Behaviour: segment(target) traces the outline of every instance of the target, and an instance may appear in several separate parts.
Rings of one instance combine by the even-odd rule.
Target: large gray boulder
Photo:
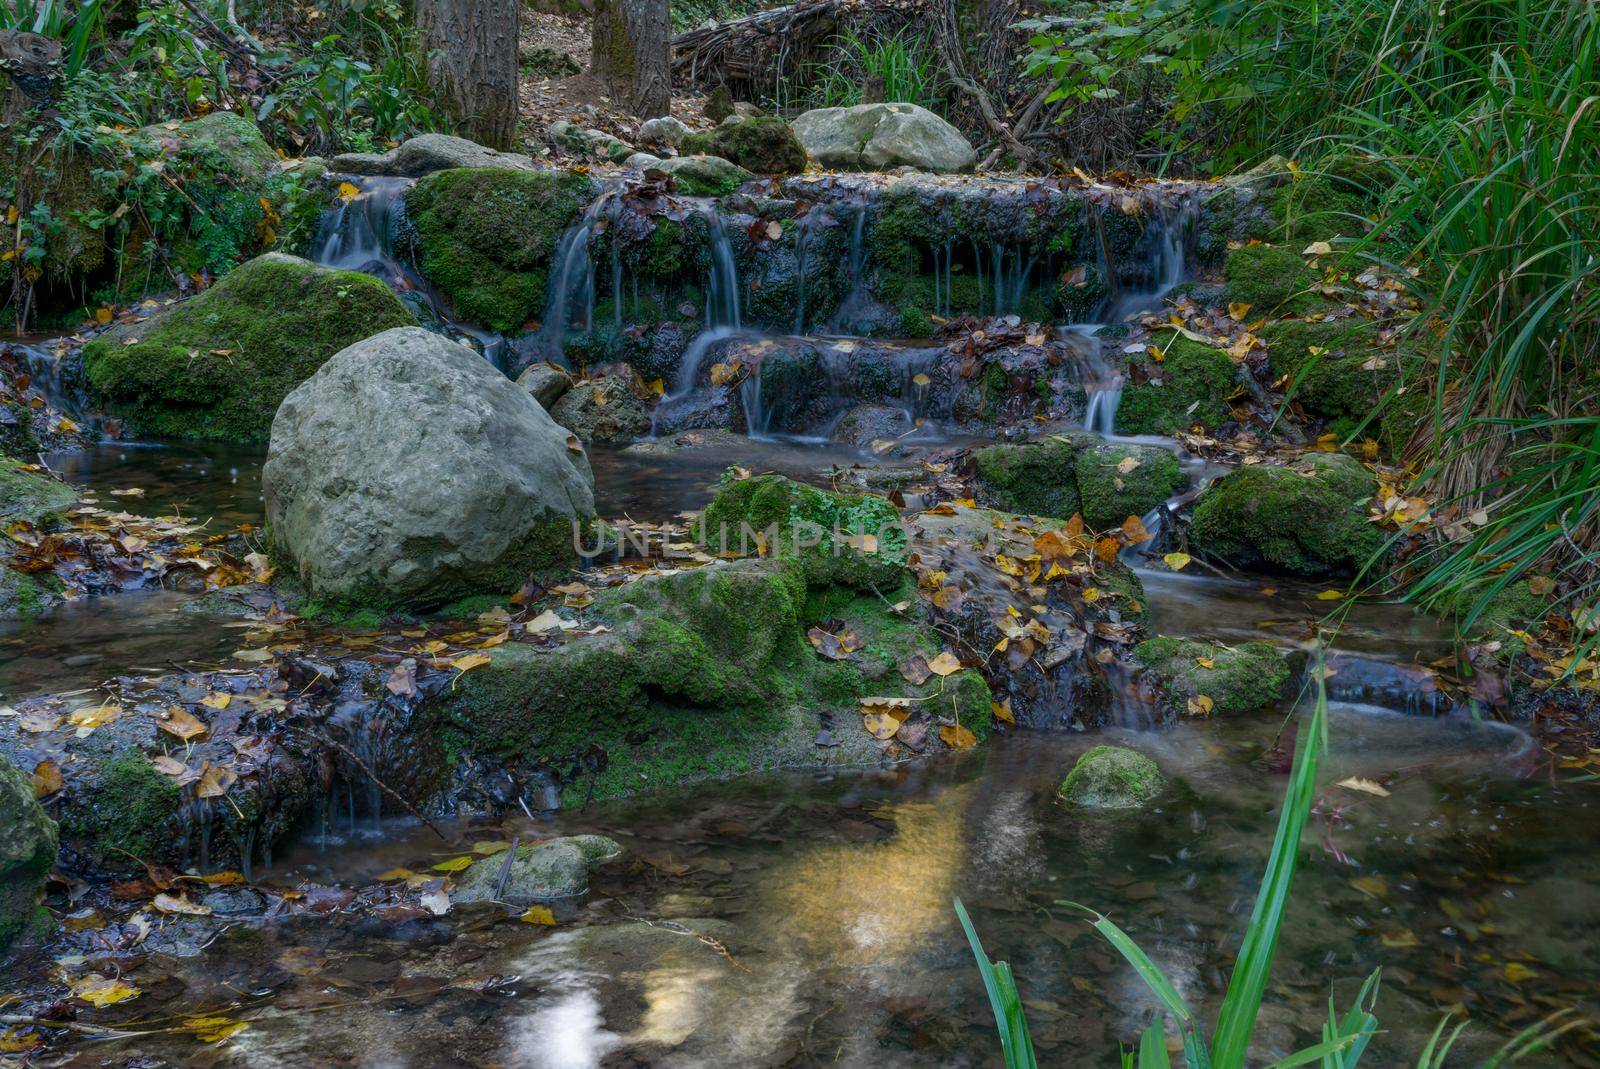
[[[472,593],[514,590],[529,572],[567,562],[574,556],[572,523],[593,515],[592,474],[580,445],[543,410],[526,389],[508,380],[469,348],[419,328],[394,328],[345,348],[285,399],[274,421],[263,483],[274,549],[317,599],[348,605],[426,609]]]
[[[554,839],[531,846],[519,847],[511,863],[500,899],[509,903],[570,897],[587,891],[590,871],[595,867],[620,855],[623,851],[615,841],[600,835],[582,835]],[[456,902],[493,901],[507,857],[502,852],[477,861],[464,872],[452,897]]]
[[[14,767],[4,756],[0,756],[0,954],[4,953],[18,935],[43,919],[40,903],[45,878],[55,861],[58,844],[57,827],[37,801],[30,778]]]
[[[809,154],[825,167],[852,170],[882,170],[903,166],[931,172],[956,172],[971,168],[977,160],[975,150],[958,129],[920,106],[904,103],[880,103],[807,111],[793,121],[794,131]]]
[[[428,133],[410,139],[387,153],[346,153],[333,157],[328,164],[330,171],[347,174],[404,177],[420,177],[441,170],[464,167],[495,167],[534,170],[540,166],[529,156],[490,149],[467,139],[446,134]]]

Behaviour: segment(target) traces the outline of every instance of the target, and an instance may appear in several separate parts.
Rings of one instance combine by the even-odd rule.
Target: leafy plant
[[[1188,1069],[1241,1069],[1245,1067],[1287,907],[1301,839],[1315,799],[1317,767],[1327,745],[1327,700],[1320,659],[1314,671],[1315,697],[1309,729],[1299,733],[1297,753],[1261,886],[1211,1038],[1173,983],[1128,934],[1102,914],[1071,902],[1057,902],[1090,914],[1094,928],[1121,954],[1176,1023]],[[1378,1025],[1372,1009],[1380,982],[1377,970],[1361,986],[1349,1010],[1340,1015],[1331,1001],[1320,1041],[1272,1064],[1268,1069],[1285,1069],[1315,1063],[1326,1069],[1355,1069]],[[1025,1069],[1036,1065],[1016,984],[1007,964],[989,961],[960,900],[954,904],[980,969],[999,1030],[1006,1069]],[[1516,1036],[1483,1065],[1488,1069],[1541,1048],[1581,1021],[1557,1015]],[[1123,1069],[1171,1069],[1162,1020],[1159,1016],[1141,1033],[1136,1051],[1123,1053]],[[1465,1024],[1445,1035],[1447,1020],[1441,1022],[1418,1060],[1418,1069],[1439,1069]]]

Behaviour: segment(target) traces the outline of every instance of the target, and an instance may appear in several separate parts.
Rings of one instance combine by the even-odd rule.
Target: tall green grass
[[[917,104],[932,110],[941,110],[947,87],[936,47],[929,35],[905,31],[886,37],[867,36],[852,28],[835,38],[829,62],[812,69],[810,95],[815,107],[851,106],[862,103],[863,87],[867,79],[878,78],[883,81],[885,101]]]
[[[1207,1037],[1204,1025],[1163,971],[1126,932],[1101,913],[1072,902],[1057,902],[1092,916],[1092,925],[1133,968],[1177,1028],[1187,1069],[1245,1069],[1288,905],[1301,839],[1315,800],[1317,769],[1327,746],[1327,698],[1320,656],[1314,672],[1314,703],[1308,727],[1298,735],[1297,753],[1262,882],[1213,1031]],[[1373,1010],[1380,980],[1377,970],[1365,980],[1348,1010],[1340,1015],[1331,999],[1319,1042],[1275,1062],[1267,1069],[1283,1069],[1316,1064],[1322,1069],[1355,1069],[1379,1026]],[[1007,963],[990,961],[959,898],[954,905],[978,964],[999,1032],[1006,1069],[1035,1069],[1038,1061],[1029,1041],[1020,993]],[[1542,1048],[1582,1020],[1559,1014],[1519,1034],[1483,1064],[1486,1069]],[[1163,1018],[1159,1017],[1140,1034],[1136,1050],[1122,1055],[1123,1069],[1171,1069]],[[1447,1020],[1441,1022],[1417,1061],[1418,1069],[1440,1069],[1465,1024],[1446,1032]]]

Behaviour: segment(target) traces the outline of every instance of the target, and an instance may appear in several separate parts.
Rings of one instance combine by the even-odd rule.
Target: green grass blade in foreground
[[[1299,751],[1284,802],[1277,831],[1258,896],[1220,1012],[1211,1053],[1211,1062],[1215,1069],[1244,1069],[1245,1063],[1285,915],[1302,835],[1315,797],[1316,773],[1325,742],[1327,701],[1320,660],[1314,670],[1317,682],[1312,723],[1300,738]]]
[[[1037,1069],[1037,1062],[1014,978],[1008,965],[1003,962],[991,962],[984,951],[981,942],[961,901],[958,897],[954,902],[954,907],[978,965],[995,1020],[1007,1069]]]
[[[1137,1058],[1137,1069],[1172,1069],[1161,1021],[1159,1017],[1141,1033]]]

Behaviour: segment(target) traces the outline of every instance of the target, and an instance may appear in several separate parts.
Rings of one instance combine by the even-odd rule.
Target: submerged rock
[[[1142,641],[1134,650],[1134,660],[1145,668],[1173,712],[1191,711],[1190,699],[1209,698],[1211,709],[1204,709],[1204,703],[1192,708],[1199,713],[1235,714],[1251,712],[1272,705],[1287,698],[1295,675],[1283,650],[1263,642],[1248,642],[1233,647],[1163,636]]]
[[[1307,453],[1291,465],[1258,465],[1240,468],[1208,487],[1195,503],[1189,539],[1194,549],[1238,567],[1266,567],[1296,574],[1316,576],[1353,573],[1383,549],[1383,534],[1368,521],[1364,504],[1376,490],[1376,480],[1358,460],[1341,454]]]
[[[389,328],[415,324],[415,318],[380,280],[359,272],[327,269],[281,253],[269,253],[242,264],[210,289],[135,322],[118,324],[90,341],[83,350],[87,383],[104,404],[142,432],[172,437],[249,441],[265,439],[280,401],[338,351],[359,340]]]
[[[650,415],[643,401],[635,395],[630,381],[620,376],[605,376],[575,384],[557,400],[549,412],[557,423],[571,431],[584,441],[611,441],[632,439],[648,433],[651,426]]]
[[[682,151],[689,154],[699,153],[723,158],[754,173],[770,175],[799,173],[805,169],[807,162],[806,150],[789,124],[780,118],[767,116],[748,118],[731,118],[721,123],[713,132],[686,135],[681,142]]]
[[[529,573],[573,559],[573,524],[593,515],[592,477],[585,457],[568,446],[568,435],[531,396],[465,347],[418,328],[390,330],[340,352],[286,399],[275,418],[263,484],[276,549],[317,599],[360,606],[433,607],[472,593],[513,591]]]
[[[853,407],[841,415],[829,435],[832,441],[855,446],[864,446],[877,441],[897,439],[910,433],[916,428],[912,419],[903,408],[878,404],[866,404]]]
[[[385,154],[347,153],[329,159],[329,168],[336,172],[360,175],[405,177],[420,177],[451,168],[502,168],[533,170],[539,167],[529,156],[490,149],[465,138],[439,133],[427,133],[409,139]]]
[[[591,182],[584,176],[553,169],[524,170],[474,167],[440,171],[419,181],[405,193],[404,204],[411,229],[404,236],[422,274],[463,318],[501,332],[518,330],[542,313],[549,275],[561,236],[589,203]]]
[[[1060,787],[1057,797],[1068,806],[1084,809],[1123,809],[1140,807],[1161,794],[1166,786],[1166,781],[1157,764],[1146,755],[1124,747],[1101,745],[1080,756]]]
[[[976,152],[956,127],[916,104],[889,103],[809,110],[795,119],[794,131],[806,151],[825,167],[843,169],[884,170],[901,166],[936,172],[955,172],[970,169],[976,161]]]
[[[615,841],[600,835],[582,835],[559,838],[518,848],[510,866],[500,900],[514,903],[570,897],[587,891],[591,869],[622,855],[622,849]],[[460,902],[495,901],[495,893],[506,859],[504,851],[473,863],[464,873],[452,894],[453,899]]]
[[[525,389],[548,411],[573,385],[572,375],[566,369],[547,362],[540,362],[532,365],[522,372],[516,380],[517,384]]]
[[[48,924],[48,915],[39,907],[46,876],[56,860],[58,837],[56,826],[37,801],[29,778],[0,754],[0,954],[4,954],[14,940],[31,926]]]

